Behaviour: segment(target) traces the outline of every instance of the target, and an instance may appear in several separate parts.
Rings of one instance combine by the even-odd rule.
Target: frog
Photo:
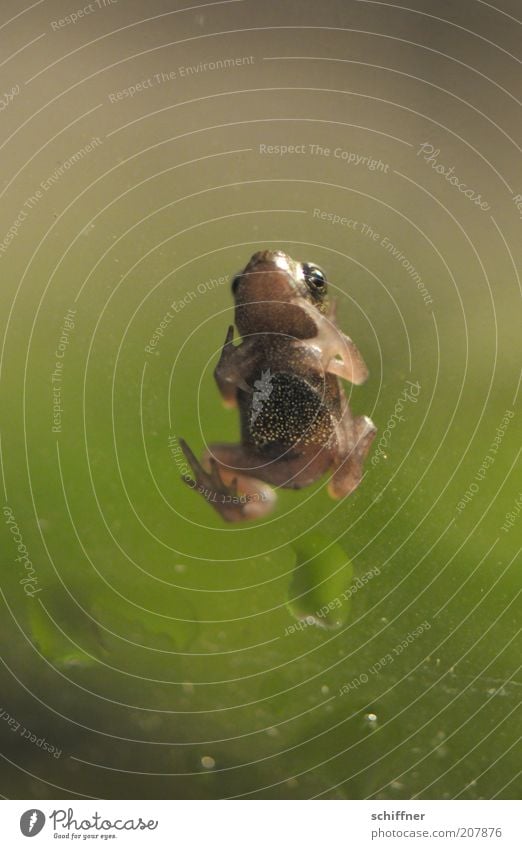
[[[240,422],[240,441],[236,443],[212,443],[199,461],[185,440],[179,441],[193,476],[185,474],[182,479],[190,488],[199,492],[226,522],[254,521],[266,516],[275,508],[278,488],[299,489],[308,487],[329,472],[328,493],[336,501],[349,495],[361,484],[364,463],[377,430],[369,416],[352,414],[341,380],[360,386],[370,374],[355,343],[337,326],[336,299],[331,297],[326,273],[316,263],[295,261],[281,249],[266,249],[254,253],[242,271],[234,276],[231,286],[235,309],[234,320],[241,341],[236,345],[234,324],[229,326],[214,373],[215,380],[225,406],[238,410]]]

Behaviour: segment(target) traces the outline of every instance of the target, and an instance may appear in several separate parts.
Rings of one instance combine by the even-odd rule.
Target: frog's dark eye
[[[303,263],[302,266],[306,283],[312,291],[317,290],[319,294],[326,290],[327,282],[326,276],[323,270],[319,266],[308,263]]]
[[[231,286],[232,293],[235,294],[237,290],[241,277],[241,275],[236,275],[233,280]]]

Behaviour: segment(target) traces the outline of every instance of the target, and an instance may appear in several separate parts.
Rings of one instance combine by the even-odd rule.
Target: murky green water
[[[25,85],[3,116],[7,169],[0,238],[23,209],[28,213],[0,259],[5,337],[1,371],[4,502],[2,541],[1,792],[8,797],[293,798],[509,797],[516,794],[520,692],[517,522],[503,528],[520,492],[512,468],[517,449],[517,215],[505,186],[469,145],[477,144],[514,183],[512,147],[474,113],[415,82],[370,67],[267,60],[268,55],[339,56],[419,74],[444,88],[456,83],[440,56],[426,56],[420,72],[411,48],[392,43],[383,51],[366,35],[310,30],[281,29],[205,38],[206,33],[268,26],[265,15],[248,3],[154,21],[92,44],[26,85],[25,79],[72,48],[145,16],[132,2],[69,29],[66,40],[49,29],[50,9],[40,8],[19,40],[43,27],[48,37],[12,75]],[[237,415],[222,407],[212,374],[233,311],[228,282],[255,250],[275,246],[326,268],[338,295],[340,324],[358,344],[372,373],[365,387],[347,389],[355,413],[370,415],[380,429],[363,484],[347,501],[332,502],[323,481],[302,492],[281,491],[274,514],[254,525],[228,526],[182,482],[177,439],[183,436],[200,456],[205,443],[237,439]],[[183,64],[253,54],[254,63],[165,82],[112,102],[108,95]],[[415,152],[430,138],[440,157],[492,203],[488,213],[469,202]],[[368,30],[379,25],[370,11],[333,4],[330,25]],[[408,35],[472,61],[475,51],[413,24]],[[496,115],[495,91],[464,76],[459,94]],[[40,185],[94,136],[102,139],[28,205]],[[303,154],[262,154],[260,145],[304,145]],[[295,25],[295,10],[274,7],[274,23]],[[511,132],[514,116],[508,99],[498,120]],[[197,35],[202,39],[155,51],[153,46]],[[303,3],[302,18],[319,27],[316,10]],[[351,219],[357,226],[336,223],[313,210]],[[46,125],[35,110],[77,82],[44,110]],[[421,116],[442,116],[452,133]],[[357,153],[356,164],[334,150]],[[396,33],[393,16],[380,25]],[[370,169],[370,158],[388,167]]]

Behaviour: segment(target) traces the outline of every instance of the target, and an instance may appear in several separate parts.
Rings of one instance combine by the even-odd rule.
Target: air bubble
[[[375,713],[368,713],[364,716],[367,727],[371,730],[377,729],[378,718]]]

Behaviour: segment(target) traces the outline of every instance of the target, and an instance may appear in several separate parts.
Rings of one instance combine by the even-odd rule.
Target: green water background
[[[517,129],[510,101],[464,68],[456,89],[476,110],[414,80],[413,72],[443,89],[455,85],[452,62],[425,53],[419,70],[413,47],[351,32],[301,32],[297,51],[294,30],[262,31],[267,19],[250,4],[152,22],[100,41],[105,32],[145,16],[134,2],[51,37],[48,9],[35,11],[49,38],[26,55],[23,80],[74,47],[82,49],[27,85],[1,118],[16,139],[6,147],[5,181],[22,169],[4,196],[2,235],[46,176],[95,136],[103,141],[41,196],[2,258],[1,308],[6,330],[2,361],[2,453],[5,494],[33,563],[40,592],[28,599],[20,582],[25,572],[5,520],[2,524],[1,792],[8,797],[249,798],[453,798],[511,797],[520,792],[519,568],[515,559],[521,524],[501,529],[521,490],[513,474],[518,445],[518,215],[498,172],[515,182],[513,147],[477,110],[493,116],[509,134]],[[354,412],[372,416],[382,434],[409,380],[421,387],[387,437],[385,452],[350,499],[332,503],[323,481],[300,493],[280,492],[275,513],[257,524],[228,527],[180,481],[173,439],[182,435],[200,455],[205,443],[238,438],[237,415],[223,408],[211,374],[233,313],[228,281],[256,249],[274,246],[324,267],[337,293],[339,323],[359,345],[372,375],[364,387],[347,389]],[[510,85],[509,65],[427,21],[408,22],[406,37],[467,60]],[[254,64],[176,81],[112,104],[107,96],[164,69],[252,53]],[[427,139],[493,207],[487,214],[452,189],[415,151]],[[376,28],[404,37],[398,19],[334,3],[323,12],[332,27]],[[61,432],[53,432],[52,379],[64,315],[76,309],[63,360]],[[296,626],[300,615],[339,598],[364,575],[367,579],[326,623],[338,627]],[[380,243],[387,236],[421,275],[434,303],[427,305],[408,272]],[[262,144],[320,144],[330,155],[261,155]],[[345,57],[372,65],[264,61],[281,54]],[[332,154],[337,147],[386,162],[387,172],[347,164]],[[56,759],[21,735],[9,718],[62,750]],[[356,230],[319,219],[314,208],[357,220]],[[174,313],[152,355],[144,350],[169,309]],[[296,9],[272,6],[274,24],[292,26]],[[311,4],[302,4],[303,21],[325,24]],[[255,31],[204,39],[205,33],[244,27]],[[512,35],[501,20],[496,37],[509,48]],[[197,35],[202,38],[153,51],[153,46]],[[378,71],[375,65],[394,65],[410,77]],[[78,81],[71,90],[37,114],[37,108]],[[485,10],[476,25],[489,32],[493,24]],[[507,411],[515,413],[491,450]],[[33,33],[20,21],[17,39]],[[476,144],[497,170],[472,151]],[[363,234],[364,221],[380,238]]]

